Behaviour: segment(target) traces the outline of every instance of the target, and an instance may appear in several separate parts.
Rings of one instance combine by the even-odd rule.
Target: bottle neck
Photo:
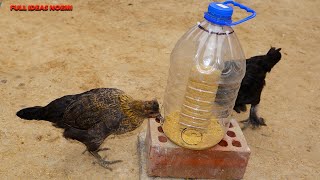
[[[232,32],[233,32],[233,31],[232,27],[229,26],[216,24],[209,21],[205,19],[205,20],[198,24],[198,27],[203,30],[209,33],[210,32],[212,34],[228,34]]]

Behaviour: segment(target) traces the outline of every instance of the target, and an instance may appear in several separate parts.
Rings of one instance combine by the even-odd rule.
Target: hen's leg
[[[96,140],[90,140],[90,141],[85,143],[87,147],[87,151],[97,159],[97,163],[101,166],[111,171],[112,171],[112,168],[109,167],[110,164],[119,163],[117,162],[122,162],[122,160],[118,160],[110,161],[106,160],[106,158],[102,158],[100,154],[98,153],[99,151],[110,150],[107,148],[99,148],[102,142],[103,141],[99,140],[95,139]]]
[[[236,104],[233,109],[238,113],[247,111],[246,105],[244,104]]]
[[[258,105],[251,105],[249,118],[246,120],[240,122],[244,123],[244,127],[241,129],[245,129],[249,126],[252,125],[253,129],[261,126],[266,126],[264,119],[262,117],[258,117],[257,113],[258,107]]]
[[[99,148],[102,143],[106,137],[111,133],[106,132],[104,126],[100,126],[102,125],[100,123],[93,128],[89,130],[82,130],[70,127],[71,128],[66,129],[64,133],[64,137],[74,139],[79,141],[85,144],[87,148],[86,152],[87,150],[91,154],[98,160],[98,164],[102,166],[107,169],[112,170],[108,165],[111,164],[119,162],[122,162],[118,160],[116,161],[107,161],[98,154],[98,152],[103,150],[107,150],[107,148],[103,148],[101,149]]]
[[[107,148],[101,148],[100,150],[100,146],[106,137],[107,137],[111,134],[105,124],[103,122],[96,125],[95,126],[95,127],[89,130],[88,133],[90,136],[92,138],[87,140],[85,144],[86,144],[88,151],[97,159],[97,163],[103,167],[107,169],[112,170],[109,166],[111,164],[122,162],[121,160],[109,161],[108,161],[104,158],[101,157],[98,152],[100,151],[107,150],[109,149]]]
[[[110,148],[99,148],[97,151],[97,152],[110,150]],[[85,149],[82,153],[83,154],[89,150]]]

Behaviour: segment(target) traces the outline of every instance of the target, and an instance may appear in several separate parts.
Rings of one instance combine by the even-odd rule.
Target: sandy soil
[[[23,121],[15,116],[15,112],[25,106],[44,105],[54,99],[63,95],[76,93],[98,87],[117,87],[137,98],[144,99],[158,98],[161,102],[166,84],[170,53],[173,47],[182,34],[201,19],[209,1],[173,0],[153,1],[149,0],[95,1],[50,1],[46,0],[22,1],[14,0],[3,2],[0,12],[0,101],[0,179],[87,179],[91,178],[124,179],[138,179],[139,170],[136,146],[138,132],[146,128],[145,124],[139,129],[127,135],[107,138],[103,147],[109,146],[111,150],[103,153],[111,159],[121,159],[126,162],[114,165],[112,172],[92,164],[93,158],[87,154],[83,155],[84,146],[77,142],[64,139],[60,130],[43,121]],[[243,2],[258,12],[258,16],[253,20],[235,28],[247,57],[265,53],[271,45],[282,48],[283,58],[267,77],[267,85],[263,93],[260,109],[260,113],[267,121],[268,126],[257,130],[248,129],[244,132],[252,152],[245,179],[315,179],[320,177],[320,148],[319,139],[320,97],[319,30],[320,14],[318,9],[320,1],[314,0],[297,1],[285,0],[256,0]],[[75,9],[71,12],[9,12],[9,4],[51,4],[55,3],[72,4]],[[247,114],[235,115],[238,120],[246,118]]]

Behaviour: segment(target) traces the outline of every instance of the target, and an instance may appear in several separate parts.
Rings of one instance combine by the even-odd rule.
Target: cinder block
[[[236,120],[232,120],[229,128],[227,134],[221,142],[212,148],[205,150],[189,150],[176,145],[169,140],[165,135],[162,130],[160,123],[156,122],[155,119],[149,119],[146,138],[146,154],[147,174],[150,176],[166,177],[185,178],[223,179],[239,179],[243,178],[249,158],[250,150],[242,132]]]

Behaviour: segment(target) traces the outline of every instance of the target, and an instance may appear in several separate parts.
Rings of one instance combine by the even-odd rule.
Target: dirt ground
[[[166,84],[169,65],[169,56],[176,42],[184,32],[201,20],[209,1],[173,0],[152,1],[152,0],[105,1],[65,0],[4,1],[0,9],[0,127],[0,179],[139,179],[139,173],[137,145],[137,134],[146,128],[145,124],[139,129],[127,135],[108,137],[103,146],[112,149],[102,153],[112,160],[123,159],[123,163],[113,165],[112,172],[93,164],[93,158],[87,154],[80,154],[86,147],[75,141],[66,140],[62,136],[62,130],[52,127],[48,121],[24,121],[15,116],[16,111],[23,107],[45,104],[58,97],[100,87],[117,87],[137,98],[144,99],[156,98],[162,101]],[[319,142],[320,94],[320,65],[319,61],[320,37],[320,15],[319,11],[320,1],[316,0],[293,1],[289,0],[265,0],[245,1],[241,2],[255,9],[258,14],[256,18],[235,28],[247,57],[264,53],[272,46],[281,47],[283,56],[282,60],[267,77],[267,85],[263,92],[260,113],[267,121],[268,126],[257,130],[246,129],[244,133],[252,152],[244,179],[315,179],[320,177],[320,146]],[[61,4],[73,4],[74,10],[70,12],[9,12],[10,4]],[[235,115],[238,120],[246,118],[248,114]]]

